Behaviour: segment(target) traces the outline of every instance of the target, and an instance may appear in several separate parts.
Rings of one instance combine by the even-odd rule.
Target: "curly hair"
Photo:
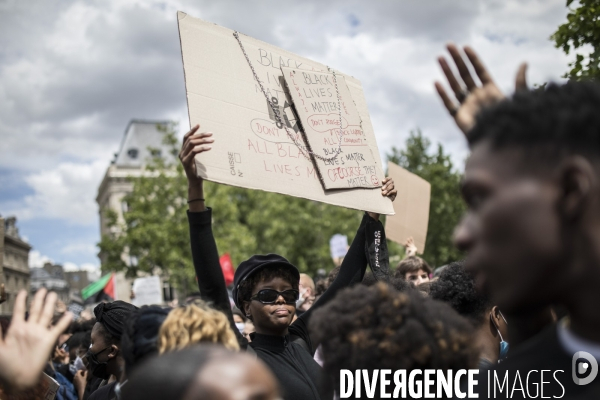
[[[231,328],[230,323],[225,314],[212,308],[200,301],[195,302],[185,306],[176,308],[169,312],[159,331],[158,346],[159,354],[184,348],[200,342],[206,343],[215,343],[220,344],[230,350],[239,350],[239,345],[235,335]]]
[[[260,281],[268,281],[278,277],[288,281],[294,290],[299,290],[299,279],[293,275],[293,273],[287,268],[286,268],[275,265],[273,266],[266,266],[260,269],[249,276],[240,284],[238,291],[238,297],[241,302],[250,301],[250,298],[255,287]]]
[[[394,274],[395,277],[399,277],[405,280],[406,273],[417,272],[422,269],[429,274],[432,272],[432,269],[425,260],[419,257],[415,256],[410,256],[401,261],[398,265]]]
[[[388,283],[398,291],[400,292],[404,292],[409,290],[413,290],[413,288],[407,281],[402,278],[391,276]],[[366,286],[370,287],[376,285],[378,282],[373,273],[369,271],[365,274],[361,283]]]
[[[480,141],[487,140],[491,142],[491,148],[496,150],[508,147],[518,147],[526,151],[527,166],[536,166],[541,160],[545,164],[556,165],[558,160],[568,155],[579,154],[597,160],[600,154],[600,87],[597,83],[571,81],[563,85],[551,84],[544,90],[518,92],[512,99],[505,100],[490,108],[483,110],[478,116],[476,124],[467,137],[471,147]]]
[[[329,385],[335,383],[335,387],[339,387],[339,370],[344,369],[354,370],[361,369],[390,369],[395,370],[432,369],[453,370],[469,368],[476,365],[478,357],[478,350],[472,346],[473,327],[447,305],[422,296],[412,289],[402,294],[383,282],[370,287],[359,285],[343,290],[331,302],[314,312],[310,325],[310,331],[315,333],[316,340],[321,343],[324,363],[324,371],[329,378],[325,380]],[[324,389],[330,393],[331,386]]]
[[[438,280],[432,283],[430,293],[431,298],[445,302],[461,315],[467,318],[477,326],[481,324],[485,313],[492,305],[490,301],[487,297],[476,290],[475,283],[473,276],[465,270],[462,262],[456,262],[448,265],[440,275]]]

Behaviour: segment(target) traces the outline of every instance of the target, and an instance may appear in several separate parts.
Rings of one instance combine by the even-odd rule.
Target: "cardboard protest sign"
[[[40,393],[44,393],[42,400],[54,400],[60,387],[60,384],[54,379],[45,373],[42,373],[42,376],[40,380]]]
[[[370,148],[362,126],[360,116],[343,76],[335,76],[329,73],[308,71],[292,68],[282,67],[283,75],[300,121],[300,125],[311,150],[323,184],[326,189],[335,189],[359,187],[372,188],[382,187],[379,178],[382,174]]]
[[[210,151],[198,155],[195,160],[198,173],[204,179],[241,187],[281,193],[350,208],[393,215],[393,206],[389,199],[382,197],[379,190],[361,188],[325,191],[320,181],[314,164],[294,142],[298,142],[306,146],[298,125],[289,110],[290,105],[286,97],[281,67],[293,67],[297,69],[326,72],[326,66],[244,35],[238,35],[251,64],[252,69],[231,30],[189,16],[179,11],[178,18],[190,125],[201,124],[201,131],[213,131],[215,140]],[[336,75],[344,77],[361,119],[368,146],[374,156],[377,168],[376,178],[380,181],[384,178],[378,151],[362,88],[359,81],[336,71]],[[291,133],[291,138],[275,115],[255,78],[252,67],[262,83],[271,102],[282,112],[285,125]]]
[[[387,238],[400,244],[404,244],[407,238],[412,236],[419,253],[423,253],[425,249],[429,216],[431,184],[416,175],[391,162],[388,162],[388,176],[393,179],[398,192],[395,202],[395,207],[396,215],[386,217],[386,234]]]
[[[132,300],[132,304],[139,307],[145,305],[162,304],[163,300],[162,288],[159,276],[148,276],[150,277],[139,278],[135,279],[133,285],[132,289],[135,296]]]

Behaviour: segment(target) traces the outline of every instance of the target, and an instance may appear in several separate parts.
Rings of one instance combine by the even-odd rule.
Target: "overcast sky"
[[[95,199],[100,182],[131,118],[179,120],[182,133],[189,128],[176,17],[176,10],[231,28],[338,69],[362,81],[381,154],[385,154],[393,145],[402,146],[411,129],[419,128],[435,143],[439,141],[450,154],[460,170],[468,151],[461,136],[445,112],[434,91],[433,81],[442,77],[435,58],[444,52],[444,44],[450,41],[475,46],[501,87],[510,93],[518,63],[529,61],[529,82],[559,81],[570,60],[548,38],[566,18],[565,0],[503,0],[293,1],[145,1],[101,0],[96,1],[0,0],[0,215],[16,215],[21,234],[33,245],[30,266],[39,266],[46,259],[66,265],[69,269],[97,267],[98,211]]]

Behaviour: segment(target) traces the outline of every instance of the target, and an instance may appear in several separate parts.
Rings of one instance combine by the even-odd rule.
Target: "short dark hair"
[[[333,282],[337,277],[342,266],[336,266],[330,271],[326,277],[316,282],[315,295],[317,297],[323,294],[327,289]]]
[[[600,86],[596,83],[571,81],[563,85],[549,84],[545,89],[518,92],[510,99],[505,100],[481,112],[473,129],[467,135],[470,147],[484,140],[489,140],[493,150],[509,147],[518,147],[526,151],[528,165],[532,165],[531,160],[555,163],[563,157],[574,154],[578,154],[595,159],[600,158]]]
[[[473,326],[445,304],[425,297],[413,290],[401,293],[383,282],[370,287],[359,285],[342,290],[333,300],[314,312],[310,324],[310,330],[315,333],[317,342],[321,343],[324,362],[323,366],[327,383],[335,383],[335,387],[339,387],[340,370],[375,369],[405,369],[409,371],[415,369],[464,369],[473,367],[477,362],[478,350],[472,346]]]
[[[278,277],[283,279],[290,283],[293,289],[299,290],[299,279],[291,271],[287,266],[280,266],[276,265],[267,265],[250,275],[243,281],[241,283],[238,290],[238,295],[240,302],[250,301],[250,298],[255,287],[260,281],[267,281]]]
[[[84,345],[84,341],[86,341],[86,334],[87,333],[78,331],[79,332],[74,333],[66,342],[69,348],[71,349],[79,347]]]
[[[473,276],[466,271],[462,262],[455,262],[448,265],[440,275],[438,279],[432,283],[430,293],[431,298],[442,301],[448,304],[461,315],[469,319],[477,326],[481,324],[485,313],[492,305],[488,297],[476,290],[475,283]]]
[[[405,278],[406,273],[417,272],[422,269],[429,274],[432,272],[432,268],[429,266],[425,260],[419,257],[415,256],[410,256],[401,261],[398,265],[396,269],[395,276],[399,277],[403,279]]]

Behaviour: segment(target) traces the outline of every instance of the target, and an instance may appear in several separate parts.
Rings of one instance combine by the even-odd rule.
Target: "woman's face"
[[[274,304],[264,304],[256,299],[244,302],[244,305],[246,314],[250,314],[257,333],[261,334],[278,335],[283,335],[287,334],[287,329],[291,323],[296,311],[295,305],[295,301],[288,305],[280,294]],[[272,289],[280,292],[293,289],[291,283],[284,279],[279,277],[275,277],[267,281],[262,280],[257,283],[252,292],[252,297],[260,291],[266,289]]]

